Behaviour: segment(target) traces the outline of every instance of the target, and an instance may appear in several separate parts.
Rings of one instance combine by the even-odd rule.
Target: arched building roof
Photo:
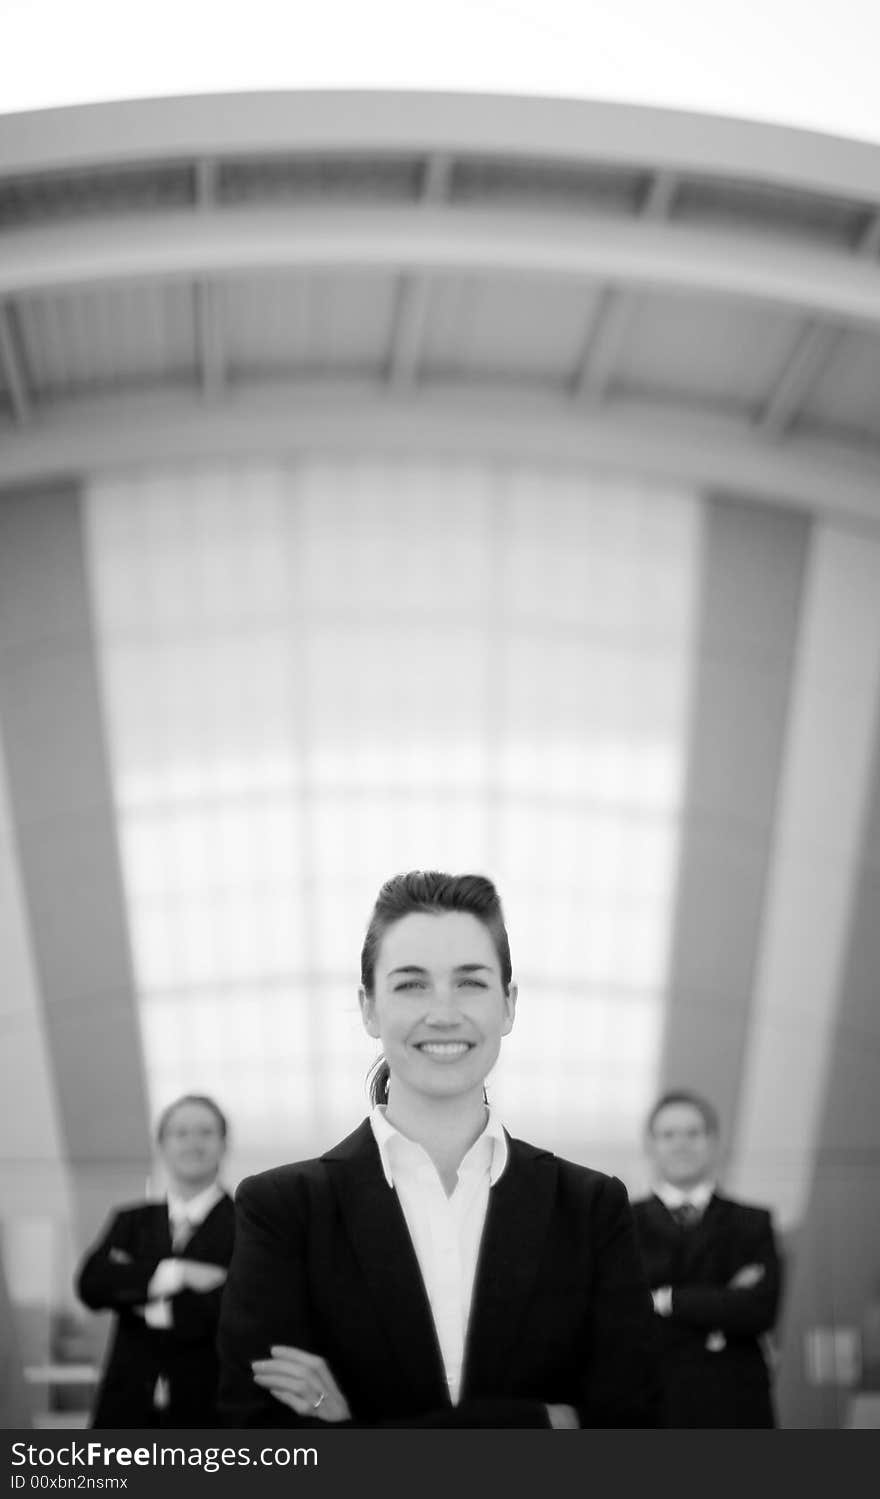
[[[0,116],[0,483],[153,458],[297,451],[312,445],[586,459],[873,522],[880,514],[880,147],[773,126],[624,105],[472,95],[324,91],[209,96],[94,105]]]

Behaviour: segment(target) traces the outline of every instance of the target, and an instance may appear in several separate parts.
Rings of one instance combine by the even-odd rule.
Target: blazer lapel
[[[727,1201],[713,1193],[699,1222],[685,1235],[686,1259],[688,1263],[701,1256],[712,1243],[727,1214]]]
[[[558,1174],[554,1156],[510,1138],[507,1168],[489,1194],[489,1204],[479,1254],[468,1329],[462,1388],[463,1398],[473,1391],[503,1391],[511,1348],[516,1343],[520,1322],[540,1269],[543,1248],[549,1228]]]
[[[369,1121],[365,1121],[351,1136],[323,1156],[354,1253],[370,1289],[378,1316],[385,1325],[406,1383],[425,1410],[449,1403],[448,1389],[429,1301],[397,1193],[387,1183]]]
[[[215,1238],[219,1225],[222,1221],[222,1215],[229,1200],[228,1194],[224,1193],[200,1223],[196,1224],[190,1237],[183,1248],[187,1258],[199,1258],[192,1250],[192,1245],[200,1245],[206,1250]]]
[[[164,1201],[147,1204],[145,1210],[145,1229],[148,1240],[150,1253],[156,1253],[161,1260],[172,1256],[171,1235],[167,1205]]]
[[[681,1231],[668,1208],[656,1194],[652,1194],[646,1201],[644,1211],[652,1230],[675,1242],[679,1239]]]
[[[644,1210],[647,1214],[653,1228],[673,1240],[693,1245],[699,1244],[707,1232],[711,1234],[724,1210],[724,1200],[713,1194],[698,1222],[683,1232],[670,1211],[656,1194],[652,1194]]]

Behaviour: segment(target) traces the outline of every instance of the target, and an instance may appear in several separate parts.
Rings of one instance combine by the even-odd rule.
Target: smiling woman
[[[388,880],[377,899],[362,951],[360,1002],[365,1029],[382,1043],[385,1055],[372,1081],[373,1113],[352,1135],[318,1159],[276,1168],[241,1182],[237,1195],[236,1247],[223,1300],[220,1330],[221,1412],[230,1426],[337,1425],[403,1427],[642,1427],[656,1424],[657,1393],[651,1298],[639,1264],[627,1194],[621,1182],[510,1137],[486,1101],[485,1081],[514,1022],[517,996],[500,899],[488,878],[417,871]]]

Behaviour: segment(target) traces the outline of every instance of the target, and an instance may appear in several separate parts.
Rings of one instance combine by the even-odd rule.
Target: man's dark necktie
[[[692,1228],[700,1221],[701,1215],[700,1211],[693,1203],[684,1203],[679,1206],[670,1210],[673,1218],[678,1225],[686,1230]]]

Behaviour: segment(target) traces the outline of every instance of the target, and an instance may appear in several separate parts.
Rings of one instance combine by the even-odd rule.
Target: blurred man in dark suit
[[[713,1107],[696,1094],[679,1090],[660,1097],[647,1121],[646,1144],[656,1178],[652,1195],[633,1204],[642,1255],[653,1297],[662,1361],[666,1427],[767,1428],[775,1425],[769,1374],[764,1345],[777,1317],[781,1280],[780,1263],[769,1211],[735,1201],[717,1191],[714,1169],[718,1153],[719,1123]]]
[[[219,1425],[216,1404],[218,1369],[215,1343],[222,1288],[233,1250],[234,1212],[233,1201],[217,1180],[226,1146],[227,1121],[215,1101],[202,1095],[186,1095],[167,1107],[158,1123],[157,1138],[169,1184],[167,1199],[122,1207],[114,1212],[100,1240],[87,1255],[77,1277],[77,1293],[89,1308],[113,1310],[117,1320],[92,1422],[95,1428],[173,1427],[211,1427]]]

